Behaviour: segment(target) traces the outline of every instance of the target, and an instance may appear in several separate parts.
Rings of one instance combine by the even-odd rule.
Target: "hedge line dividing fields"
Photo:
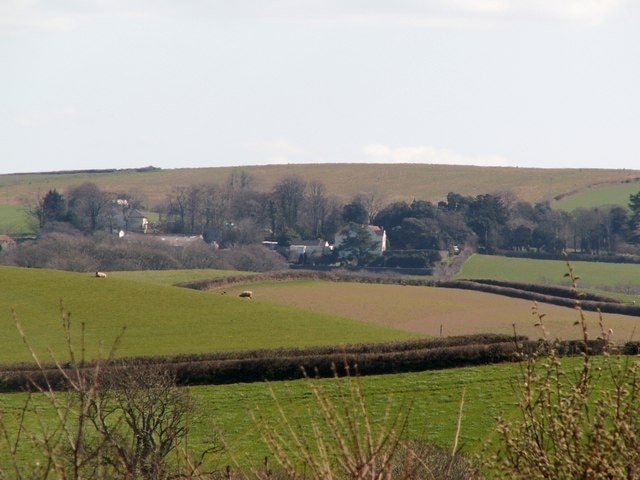
[[[328,347],[267,349],[250,351],[158,357],[142,357],[122,358],[102,362],[101,369],[106,372],[111,368],[159,367],[173,373],[179,385],[204,385],[262,381],[291,380],[303,378],[306,371],[309,376],[328,377],[333,375],[332,366],[356,365],[360,375],[395,373],[502,362],[513,360],[516,347],[514,340],[521,342],[527,341],[525,337],[512,338],[504,335],[488,334],[395,342]],[[61,388],[66,382],[60,370],[71,373],[71,364],[63,363],[59,367],[54,364],[45,364],[42,370],[29,363],[19,363],[0,367],[0,392],[27,390],[33,384],[44,385],[45,380],[55,388]],[[87,362],[84,368],[88,372],[94,372],[97,362]]]
[[[328,347],[268,349],[225,353],[121,358],[104,363],[105,368],[130,368],[153,365],[169,370],[181,385],[223,384],[269,380],[291,380],[303,377],[305,372],[311,376],[327,377],[333,375],[332,366],[356,365],[360,375],[412,372],[513,361],[518,358],[518,352],[539,348],[539,343],[507,335],[484,334],[464,336],[382,343]],[[469,289],[573,307],[579,300],[581,308],[640,316],[640,308],[605,297],[589,295],[577,300],[575,292],[569,288],[540,286],[489,280],[462,280],[439,282],[431,280],[386,276],[362,275],[351,272],[321,272],[286,271],[260,274],[215,278],[180,284],[181,286],[202,290],[220,290],[227,286],[257,282],[279,280],[315,279],[340,282],[361,282]],[[59,368],[52,363],[41,370],[28,363],[0,366],[0,391],[17,391],[27,389],[34,383],[41,384],[46,379],[59,389],[65,383]],[[562,347],[565,354],[574,354],[580,351],[581,342],[563,342]],[[636,343],[630,342],[621,351],[634,354],[639,348]],[[588,346],[597,354],[601,346],[596,341]],[[84,368],[90,370],[97,364],[88,362]],[[63,365],[62,369],[70,369],[70,365]]]
[[[530,352],[541,349],[541,343],[521,336],[515,337],[504,335],[487,334],[396,342],[301,349],[279,349],[163,357],[140,357],[88,362],[82,368],[89,375],[94,374],[99,361],[101,373],[106,374],[118,369],[146,369],[153,367],[168,371],[173,375],[179,385],[209,385],[301,379],[306,375],[313,377],[326,378],[333,376],[336,367],[339,374],[346,374],[346,367],[360,375],[394,374],[517,361],[521,352]],[[64,374],[73,375],[73,366],[68,363],[43,365],[42,370],[33,364],[21,363],[0,367],[0,392],[11,392],[28,390],[36,386],[50,385],[53,389],[61,389],[69,383]],[[585,349],[582,341],[568,341],[558,344],[558,351],[564,355],[576,355]],[[596,340],[589,342],[588,347],[593,354],[602,353],[603,342]],[[630,349],[638,349],[635,344]]]

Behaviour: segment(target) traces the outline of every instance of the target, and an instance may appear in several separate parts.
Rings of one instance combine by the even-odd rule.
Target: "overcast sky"
[[[59,0],[0,0],[0,173],[152,166],[169,168],[291,163],[350,162],[409,162],[515,166],[640,169],[640,0]]]

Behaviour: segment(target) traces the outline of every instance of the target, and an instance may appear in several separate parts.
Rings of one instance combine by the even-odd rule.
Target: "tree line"
[[[384,196],[378,188],[355,195],[347,204],[329,195],[323,182],[292,176],[283,178],[268,191],[260,190],[255,179],[247,173],[234,171],[224,184],[203,184],[172,187],[167,193],[165,201],[158,205],[148,205],[134,194],[105,192],[91,182],[72,187],[63,194],[53,189],[26,209],[40,232],[60,229],[61,224],[88,233],[118,229],[117,219],[126,222],[129,215],[138,208],[158,213],[152,229],[159,232],[202,236],[208,243],[215,242],[222,246],[250,245],[269,239],[285,246],[297,240],[323,239],[332,241],[339,230],[345,227],[372,224],[386,229],[391,252],[435,252],[468,245],[486,253],[513,252],[558,254],[565,250],[591,255],[636,253],[640,244],[640,192],[630,196],[628,208],[617,206],[577,209],[571,212],[555,210],[547,203],[532,204],[515,199],[508,194],[486,194],[467,196],[452,192],[438,203],[418,199],[385,203]],[[362,234],[351,242],[366,243],[366,235]],[[365,257],[367,248],[359,248],[353,247]],[[361,258],[361,264],[373,262],[373,258]]]
[[[634,253],[640,243],[640,192],[630,196],[628,208],[621,206],[607,206],[592,208],[579,208],[571,212],[553,209],[548,202],[533,204],[515,199],[507,194],[486,194],[467,196],[453,192],[437,203],[419,199],[386,203],[380,189],[375,189],[355,195],[347,204],[327,195],[327,188],[319,181],[306,182],[298,177],[285,177],[268,192],[257,190],[251,177],[242,173],[232,175],[226,186],[201,186],[174,187],[161,211],[164,227],[169,231],[188,234],[208,233],[225,240],[225,234],[242,243],[268,239],[286,243],[296,239],[333,239],[338,231],[346,225],[372,224],[385,228],[391,250],[448,250],[451,246],[471,244],[488,253],[504,251],[529,251],[555,253],[570,250],[586,254]]]

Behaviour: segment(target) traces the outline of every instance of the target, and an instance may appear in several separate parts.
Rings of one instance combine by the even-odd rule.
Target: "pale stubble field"
[[[457,289],[416,286],[387,285],[314,281],[292,281],[288,282],[255,284],[251,286],[256,300],[280,303],[338,315],[433,336],[447,336],[480,333],[513,333],[515,325],[518,334],[526,335],[533,339],[541,338],[542,332],[533,313],[534,302],[491,294]],[[537,304],[538,311],[545,314],[544,322],[551,335],[563,339],[581,339],[581,331],[573,324],[579,317],[575,309],[546,304]],[[640,317],[611,314],[603,315],[605,328],[614,330],[613,340],[620,343],[637,339],[640,334]],[[596,338],[600,332],[598,312],[585,312],[591,336]]]

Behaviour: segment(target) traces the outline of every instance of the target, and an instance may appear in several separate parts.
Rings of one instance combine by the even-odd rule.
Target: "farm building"
[[[149,222],[147,217],[143,213],[136,209],[133,209],[128,216],[128,227],[129,231],[141,232],[142,233],[147,233],[149,228]]]
[[[150,225],[147,217],[139,210],[135,208],[130,208],[127,200],[119,199],[114,201],[114,205],[111,214],[111,226],[112,230],[121,230],[125,232],[147,233]]]
[[[10,236],[6,235],[0,235],[0,251],[3,250],[11,248],[16,246],[16,241],[11,238]]]
[[[290,262],[298,262],[302,257],[306,260],[311,260],[319,258],[325,255],[330,255],[334,248],[326,240],[316,240],[306,241],[298,240],[288,247],[288,257]]]

